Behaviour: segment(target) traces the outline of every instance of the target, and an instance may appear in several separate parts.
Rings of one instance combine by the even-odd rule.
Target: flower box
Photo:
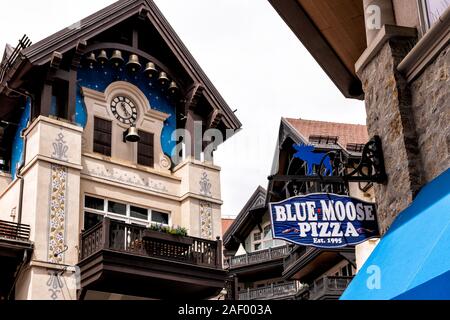
[[[174,244],[189,246],[193,244],[193,240],[192,238],[183,236],[170,234],[162,232],[150,230],[145,230],[143,233],[143,239],[146,240],[160,240],[158,241]]]

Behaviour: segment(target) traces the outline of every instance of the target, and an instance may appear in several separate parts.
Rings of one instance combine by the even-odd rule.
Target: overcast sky
[[[365,111],[363,102],[345,99],[316,62],[266,0],[154,0],[195,58],[233,110],[238,109],[236,114],[243,124],[243,130],[219,148],[215,161],[222,169],[222,196],[224,203],[222,214],[228,216],[237,214],[259,184],[267,188],[267,176],[269,175],[281,117],[286,117],[365,124]],[[16,0],[0,2],[0,47],[2,51],[6,42],[15,45],[20,37],[25,33],[35,42],[114,2],[110,0]]]

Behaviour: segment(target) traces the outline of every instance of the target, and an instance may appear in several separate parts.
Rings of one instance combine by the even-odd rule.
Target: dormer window
[[[272,232],[272,227],[270,223],[263,225],[262,232],[259,231],[259,228],[251,233],[250,243],[251,245],[250,251],[253,252],[263,250],[280,246],[285,245],[285,241],[273,239]]]
[[[365,146],[365,144],[348,143],[346,149],[350,152],[361,153],[363,150]]]
[[[330,145],[336,145],[339,139],[340,138],[336,136],[320,135],[313,135],[309,137],[309,142],[313,144]]]

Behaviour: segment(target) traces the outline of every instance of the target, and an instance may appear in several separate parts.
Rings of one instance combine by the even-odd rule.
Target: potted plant
[[[187,246],[192,245],[193,239],[187,236],[187,229],[180,227],[173,228],[168,226],[164,226],[160,224],[156,225],[151,225],[148,229],[144,230],[143,239],[146,240],[156,239],[167,243],[187,245]]]

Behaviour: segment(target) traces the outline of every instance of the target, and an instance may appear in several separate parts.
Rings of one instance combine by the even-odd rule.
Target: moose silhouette
[[[297,158],[303,161],[307,164],[307,171],[306,175],[313,176],[313,165],[320,165],[323,158],[323,165],[326,169],[325,175],[331,176],[333,169],[331,163],[331,159],[326,153],[314,152],[314,146],[310,145],[298,144],[294,144],[293,147],[297,152],[294,154],[294,158]]]

